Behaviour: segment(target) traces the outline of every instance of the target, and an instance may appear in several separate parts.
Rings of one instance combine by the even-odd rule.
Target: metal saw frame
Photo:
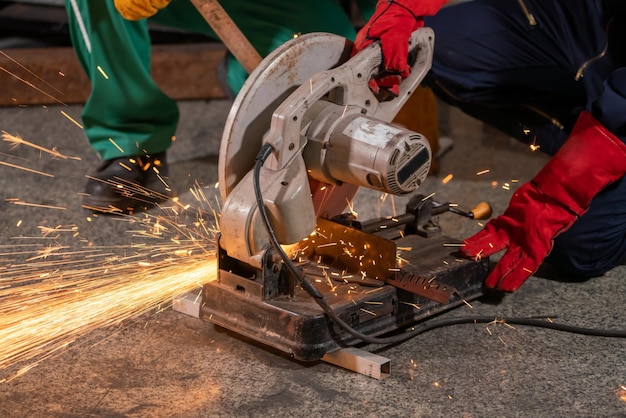
[[[431,29],[421,28],[412,35],[409,49],[416,51],[412,74],[400,86],[400,96],[388,102],[380,102],[366,85],[381,63],[380,48],[375,43],[350,59],[353,43],[340,36],[323,33],[307,34],[287,42],[272,53],[253,71],[235,100],[224,129],[219,161],[219,187],[224,206],[221,216],[230,215],[224,209],[247,210],[255,202],[248,196],[250,188],[239,189],[249,178],[259,150],[264,143],[270,143],[276,152],[269,164],[277,171],[300,160],[306,141],[300,134],[306,123],[305,113],[317,100],[328,99],[346,107],[346,112],[364,112],[389,123],[430,69],[434,36]],[[356,224],[341,222],[342,212],[356,191],[356,187],[336,186],[330,194],[321,188],[310,190],[319,212],[325,212],[328,219],[317,224],[319,235],[348,236],[364,245],[377,243],[368,257],[384,246],[386,258],[394,257],[398,248],[413,248],[402,256],[406,262],[395,269],[375,269],[372,264],[362,276],[341,261],[340,253],[307,253],[298,261],[310,280],[341,319],[363,334],[376,336],[394,332],[482,295],[482,283],[488,271],[488,259],[476,261],[463,259],[443,244],[452,240],[439,233],[420,234],[426,223],[434,221],[429,200],[420,198],[408,208],[412,224],[392,237],[388,237],[391,228],[382,233],[361,231]],[[218,237],[218,279],[204,285],[201,318],[284,352],[296,359],[306,361],[320,360],[325,354],[362,342],[334,324],[310,295],[297,285],[297,280],[284,266],[276,251],[269,244],[252,259],[244,252],[226,250],[222,245],[225,236]],[[240,225],[231,221],[230,242],[239,240],[244,246],[249,237],[241,235]],[[227,207],[234,195],[243,200]],[[320,273],[320,263],[330,270]],[[331,270],[341,278],[334,280]],[[345,246],[340,252],[353,251]],[[348,279],[356,273],[357,279]]]

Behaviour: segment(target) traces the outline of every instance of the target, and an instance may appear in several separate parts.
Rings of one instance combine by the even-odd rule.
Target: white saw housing
[[[320,101],[315,106],[324,108],[315,117],[306,134],[308,141],[304,149],[303,154],[310,177],[325,183],[334,184],[346,183],[365,187],[396,195],[402,195],[415,191],[425,179],[430,169],[431,152],[428,140],[422,135],[380,120],[360,112],[346,113],[346,109],[335,104]],[[307,115],[313,112],[313,108]]]
[[[281,244],[291,244],[305,238],[315,229],[317,218],[322,212],[331,218],[343,211],[360,185],[394,194],[405,194],[417,189],[428,173],[431,157],[428,141],[421,135],[393,125],[391,121],[425,76],[431,65],[434,35],[431,29],[421,28],[412,34],[409,42],[411,73],[400,85],[398,98],[381,102],[369,88],[368,82],[378,72],[381,62],[380,46],[374,43],[351,58],[352,43],[341,36],[324,33],[308,34],[292,39],[267,56],[249,77],[234,102],[227,120],[221,145],[219,165],[220,191],[223,201],[220,223],[220,245],[230,256],[256,267],[260,266],[264,250],[270,246],[269,236],[259,214],[252,175],[256,157],[263,144],[271,144],[273,151],[261,169],[259,183],[263,202],[269,213],[271,227]]]

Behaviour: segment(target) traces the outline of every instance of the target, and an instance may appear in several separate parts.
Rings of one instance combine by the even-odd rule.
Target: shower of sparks
[[[44,245],[22,244],[7,246],[10,252],[0,254],[4,257],[4,264],[0,266],[0,361],[0,382],[6,382],[22,375],[41,362],[63,352],[81,337],[96,329],[117,325],[151,311],[168,307],[176,296],[190,292],[200,294],[203,285],[217,277],[217,265],[214,240],[216,232],[214,224],[203,218],[208,214],[212,219],[217,213],[201,208],[210,206],[207,201],[200,202],[189,211],[190,206],[174,199],[171,207],[161,207],[163,215],[126,216],[118,218],[129,223],[128,234],[143,241],[126,246],[95,247],[81,237],[79,247],[57,243],[64,233],[73,239],[79,235],[76,225],[38,226],[43,239],[49,242]],[[194,196],[205,196],[197,184],[194,189]],[[7,263],[7,257],[14,258]]]
[[[0,370],[21,362],[29,362],[12,376],[0,378],[0,382],[17,377],[37,363],[64,349],[79,337],[98,328],[115,325],[149,311],[180,294],[197,289],[205,282],[217,274],[216,258],[204,256],[181,261],[173,259],[152,263],[141,263],[136,260],[119,258],[105,259],[103,265],[86,268],[70,264],[64,268],[53,262],[42,262],[52,273],[44,279],[40,279],[42,272],[30,272],[30,279],[35,283],[22,285],[18,289],[13,286],[0,290],[2,325],[0,329],[0,338],[3,342],[0,351]],[[5,271],[1,281],[14,280]]]
[[[34,367],[72,347],[79,339],[95,329],[122,324],[143,314],[168,308],[176,296],[192,292],[200,297],[204,284],[216,279],[218,270],[215,249],[218,215],[197,182],[192,191],[195,204],[182,204],[177,197],[168,201],[169,206],[161,206],[159,215],[118,216],[112,219],[128,222],[128,231],[134,244],[97,247],[82,236],[77,225],[38,225],[40,236],[30,237],[20,234],[11,238],[11,245],[0,245],[0,373],[0,383],[9,381],[24,374]],[[64,103],[25,78],[31,78],[60,94],[61,92],[0,50],[0,54],[18,66],[21,73],[29,73],[23,77],[0,65],[0,70],[60,104]],[[64,154],[55,149],[48,149],[2,130],[2,139],[13,149],[20,146],[30,147],[57,160],[81,160]],[[10,204],[50,209],[66,209],[63,207],[30,203],[18,198],[8,198]],[[54,175],[1,161],[2,166],[50,177]],[[145,198],[156,194],[136,187],[132,191]],[[81,129],[82,125],[62,109],[60,114]],[[87,217],[87,222],[94,222],[98,216]],[[21,218],[15,226],[22,228]]]

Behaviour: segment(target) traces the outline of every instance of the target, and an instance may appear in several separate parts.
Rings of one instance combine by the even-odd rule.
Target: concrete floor
[[[119,325],[94,330],[21,376],[0,385],[0,416],[7,417],[379,417],[626,417],[626,341],[619,339],[584,336],[544,329],[501,325],[463,325],[433,330],[397,346],[370,348],[391,360],[391,376],[380,381],[321,362],[305,364],[198,319],[168,309],[147,313]],[[79,120],[80,106],[0,108],[0,129],[48,148],[55,147],[65,155],[80,156],[80,160],[57,160],[26,146],[13,149],[6,143],[1,144],[0,160],[55,174],[53,179],[0,165],[1,199],[0,237],[3,271],[15,265],[14,253],[25,243],[41,244],[39,226],[75,225],[83,239],[68,238],[68,246],[105,245],[124,252],[132,242],[128,223],[101,217],[89,221],[79,202],[86,176],[98,162],[84,140],[81,130],[60,112]],[[426,194],[436,192],[439,200],[453,200],[468,209],[481,200],[489,201],[497,214],[503,212],[515,187],[533,176],[547,159],[452,109],[441,107],[444,128],[454,140],[454,147],[441,161],[441,174],[429,178],[420,191]],[[596,279],[580,282],[555,274],[533,277],[517,292],[497,301],[474,301],[445,315],[550,316],[556,321],[587,327],[625,329],[624,303],[626,267],[619,267]],[[218,145],[229,101],[180,102],[182,115],[178,138],[169,154],[172,164],[171,183],[185,197],[193,183],[201,185],[209,198],[215,194]],[[445,234],[461,239],[480,229],[476,222],[451,215],[442,217]],[[380,212],[378,195],[362,191],[355,206],[363,219]],[[56,209],[17,205],[9,199],[64,208]],[[0,380],[24,366],[19,364],[0,371]],[[440,180],[450,172],[455,177],[445,185]],[[483,169],[491,169],[488,175],[476,176]]]

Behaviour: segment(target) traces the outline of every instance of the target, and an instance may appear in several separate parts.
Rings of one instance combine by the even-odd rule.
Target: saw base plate
[[[489,270],[489,259],[476,261],[459,258],[454,247],[444,245],[455,241],[442,235],[427,238],[410,234],[395,241],[399,249],[408,249],[400,255],[405,261],[395,276],[398,287],[370,280],[364,285],[355,280],[346,280],[329,275],[309,276],[339,316],[362,333],[378,336],[398,331],[482,296],[483,282]],[[263,280],[271,280],[266,273],[240,265],[226,254],[220,254],[220,268],[217,280],[206,284],[204,288],[201,318],[281,351],[300,361],[317,361],[329,352],[361,343],[332,323],[313,299],[298,286],[292,296],[269,296]],[[413,291],[403,290],[404,285]]]

